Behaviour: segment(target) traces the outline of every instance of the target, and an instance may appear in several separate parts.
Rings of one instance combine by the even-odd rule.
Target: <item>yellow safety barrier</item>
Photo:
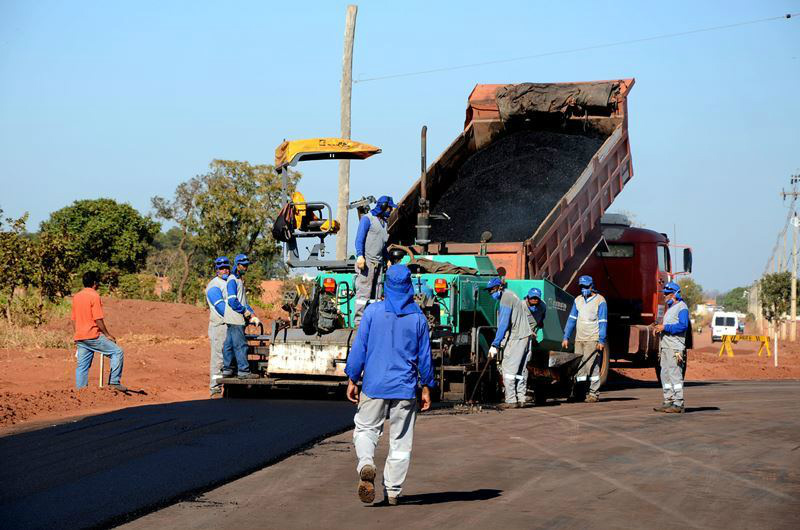
[[[734,356],[732,345],[740,341],[759,342],[761,343],[758,351],[759,358],[766,348],[766,356],[770,358],[771,354],[769,343],[769,336],[745,335],[724,335],[722,338],[722,345],[719,354],[720,358],[726,351],[729,358]]]

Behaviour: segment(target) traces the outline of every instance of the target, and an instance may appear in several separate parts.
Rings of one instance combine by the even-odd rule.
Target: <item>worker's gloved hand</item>
[[[491,346],[488,353],[490,359],[495,359],[498,353],[498,348],[494,346]]]
[[[361,270],[365,268],[366,266],[366,261],[364,256],[358,256],[356,262],[355,266],[357,270]]]
[[[596,350],[600,352],[604,352],[602,351],[606,348],[605,347],[604,343],[598,342],[596,346]]]
[[[253,313],[248,310],[245,310],[244,315],[245,319],[250,319],[253,315]]]
[[[569,341],[566,339],[564,339],[561,344],[562,345],[562,349],[566,349],[565,350],[569,347]]]
[[[253,314],[250,318],[249,323],[257,326],[261,324],[261,322],[259,318]]]
[[[681,350],[675,352],[675,357],[676,361],[678,364],[682,364],[684,362],[685,358],[685,351]]]

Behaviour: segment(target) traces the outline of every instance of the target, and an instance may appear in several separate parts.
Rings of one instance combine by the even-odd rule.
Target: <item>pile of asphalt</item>
[[[460,168],[456,179],[432,207],[433,214],[446,213],[451,219],[446,221],[434,221],[433,236],[434,241],[479,242],[481,233],[487,230],[492,232],[494,242],[523,241],[531,237],[552,209],[575,182],[605,140],[600,138],[545,131],[519,131],[505,136],[470,157]]]

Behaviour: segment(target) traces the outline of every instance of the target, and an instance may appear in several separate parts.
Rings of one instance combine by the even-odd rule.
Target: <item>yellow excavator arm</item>
[[[343,138],[315,138],[302,140],[284,141],[275,149],[275,168],[279,172],[288,167],[293,166],[300,161],[334,159],[364,159],[381,152],[380,148],[367,144]]]

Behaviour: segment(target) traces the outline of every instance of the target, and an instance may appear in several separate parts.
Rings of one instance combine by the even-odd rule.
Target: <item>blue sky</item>
[[[206,170],[213,157],[271,164],[274,149],[282,139],[338,135],[342,38],[346,2],[33,2],[0,0],[0,206],[8,217],[30,212],[32,230],[54,210],[82,198],[110,196],[148,213],[152,195],[170,195],[178,183]],[[428,155],[432,161],[462,129],[467,96],[476,83],[555,82],[636,77],[629,100],[630,130],[635,176],[612,208],[631,211],[644,226],[671,233],[676,229],[679,243],[695,248],[695,277],[704,287],[725,290],[760,277],[787,212],[778,193],[800,169],[800,98],[800,19],[794,18],[669,39],[426,75],[355,84],[353,92],[353,138],[382,147],[382,155],[352,164],[351,195],[403,195],[418,175],[419,127],[429,126]],[[354,79],[569,49],[799,12],[800,1],[728,2],[503,2],[503,11],[484,2],[361,2],[359,6],[354,62]],[[302,192],[335,204],[337,165],[322,162],[303,165]]]

